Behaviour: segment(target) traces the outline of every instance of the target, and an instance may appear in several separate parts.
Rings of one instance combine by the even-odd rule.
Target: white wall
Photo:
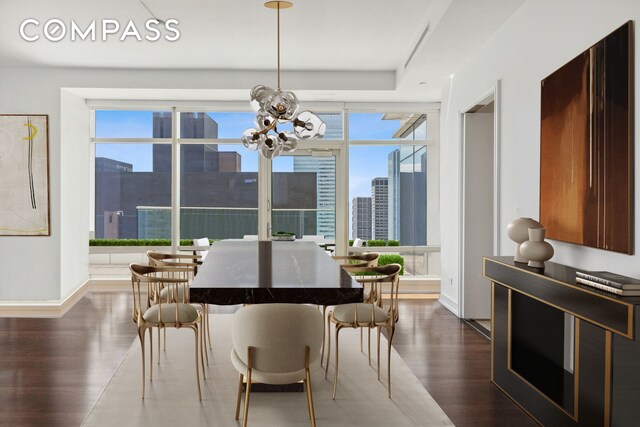
[[[513,217],[524,216],[539,218],[540,81],[554,71],[627,21],[640,18],[640,1],[634,0],[529,0],[507,21],[465,67],[455,73],[450,86],[443,95],[442,111],[441,186],[442,256],[442,302],[455,312],[458,308],[459,262],[459,223],[461,219],[461,209],[458,195],[461,190],[460,173],[461,158],[459,112],[489,91],[499,79],[501,83],[499,130],[500,149],[499,216],[500,250],[504,256],[514,253],[515,244],[508,239],[504,230]],[[557,252],[552,261],[583,268],[608,270],[640,278],[640,255],[629,256],[555,241],[550,241]],[[640,200],[640,150],[635,150],[635,201]],[[635,208],[635,249],[639,252],[640,209]],[[640,67],[635,63],[636,99],[640,99]],[[635,57],[640,59],[640,31],[636,28]],[[640,108],[635,108],[635,122],[640,124]],[[638,133],[640,126],[636,126],[635,140],[639,141]]]
[[[0,114],[49,114],[49,155],[50,215],[51,237],[0,237],[0,301],[13,300],[27,300],[48,301],[60,299],[60,246],[61,242],[60,223],[60,128],[59,111],[60,105],[59,88],[49,83],[45,73],[0,69]]]
[[[61,155],[61,182],[65,184],[61,189],[61,211],[60,215],[61,229],[60,233],[62,237],[60,251],[61,272],[60,281],[61,297],[65,296],[84,283],[88,278],[89,256],[88,252],[89,226],[89,219],[86,213],[89,209],[90,199],[90,184],[88,164],[90,159],[88,138],[90,117],[89,111],[86,106],[85,100],[63,89],[61,93],[61,141],[60,145]]]

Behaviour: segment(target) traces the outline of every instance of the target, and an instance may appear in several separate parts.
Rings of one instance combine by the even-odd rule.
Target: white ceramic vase
[[[542,228],[542,224],[528,217],[520,217],[511,222],[507,227],[507,236],[518,245],[514,256],[514,262],[527,263],[528,259],[523,256],[521,252],[521,244],[529,239],[529,228]]]
[[[540,268],[544,269],[544,262],[552,258],[554,254],[554,249],[548,242],[544,241],[545,233],[545,228],[529,228],[528,230],[529,240],[522,243],[520,247],[521,254],[528,260],[528,265],[531,267]]]

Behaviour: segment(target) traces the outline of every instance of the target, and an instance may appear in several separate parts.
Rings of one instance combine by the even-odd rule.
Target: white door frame
[[[472,102],[458,111],[459,122],[460,148],[459,171],[459,179],[461,191],[459,193],[460,219],[459,222],[459,241],[460,253],[458,259],[458,292],[459,316],[465,319],[464,292],[464,288],[465,278],[464,273],[465,251],[464,233],[465,215],[465,127],[464,114],[481,101],[492,95],[494,98],[494,131],[493,146],[494,156],[493,161],[494,165],[493,176],[493,254],[494,256],[500,254],[500,126],[501,104],[500,91],[501,81],[497,80],[495,84]]]

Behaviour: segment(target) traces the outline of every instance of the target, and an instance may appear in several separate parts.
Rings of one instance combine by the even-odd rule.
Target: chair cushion
[[[154,305],[145,311],[143,318],[146,322],[154,323],[158,323],[159,319],[159,312],[161,306],[161,318],[163,323],[176,323],[176,305],[178,305],[178,320],[182,323],[193,323],[198,317],[198,311],[193,306],[186,304],[181,304],[170,303],[166,304],[162,304]]]
[[[176,299],[179,302],[183,302],[184,288],[184,284],[180,285],[179,283],[179,285],[170,287],[167,287],[163,288],[160,292],[160,297],[162,301],[167,301],[169,297],[170,293],[170,289],[173,289],[173,293],[172,297]]]
[[[267,384],[288,384],[303,380],[305,379],[305,370],[303,369],[295,372],[279,373],[273,373],[260,371],[252,367],[252,383],[257,382]],[[248,368],[246,364],[242,361],[234,349],[231,349],[231,361],[238,372],[246,376]]]
[[[388,319],[388,314],[386,310],[376,305],[373,305],[369,303],[359,303],[355,304],[345,304],[337,306],[336,307],[333,313],[333,317],[338,321],[342,323],[351,323],[355,322],[355,314],[357,308],[358,324],[367,325],[371,323],[372,315],[372,306],[374,313],[374,320],[376,324],[385,323]]]

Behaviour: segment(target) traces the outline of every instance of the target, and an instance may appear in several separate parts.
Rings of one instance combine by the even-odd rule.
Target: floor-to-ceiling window
[[[204,237],[212,239],[239,238],[285,231],[293,232],[299,237],[313,235],[336,241],[342,252],[364,250],[347,247],[347,239],[359,238],[387,253],[397,252],[405,259],[405,274],[416,276],[432,275],[430,255],[438,250],[430,240],[428,207],[439,202],[429,199],[428,160],[430,156],[430,145],[437,144],[437,133],[428,126],[430,114],[426,112],[404,113],[395,106],[390,113],[383,108],[352,112],[346,105],[329,110],[315,109],[328,127],[323,140],[303,142],[293,156],[282,155],[270,164],[256,152],[245,149],[238,138],[246,128],[253,127],[254,113],[247,111],[230,111],[168,106],[152,108],[145,110],[94,107],[95,123],[92,141],[95,145],[95,237],[118,239],[172,238],[175,246],[182,240]]]

